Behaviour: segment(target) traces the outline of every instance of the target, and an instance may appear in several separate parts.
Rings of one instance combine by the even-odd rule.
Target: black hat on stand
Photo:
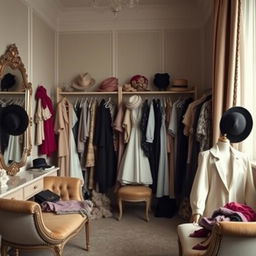
[[[1,90],[3,91],[7,91],[12,87],[15,85],[16,81],[16,79],[14,75],[10,73],[7,73],[7,75],[6,73],[1,81]]]
[[[16,136],[24,133],[28,126],[29,120],[26,110],[22,107],[18,105],[14,104],[7,106],[3,108],[0,116],[0,123],[2,128],[7,134]]]
[[[242,141],[248,137],[252,129],[253,125],[253,120],[251,115],[249,111],[246,109],[242,107],[232,107],[223,113],[220,123],[220,126],[221,134],[226,136],[230,141],[232,143],[237,143]]]

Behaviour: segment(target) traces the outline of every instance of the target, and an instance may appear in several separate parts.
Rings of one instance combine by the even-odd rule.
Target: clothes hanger
[[[79,99],[80,98],[76,97],[74,105],[74,108],[77,108]]]
[[[104,104],[104,105],[106,108],[110,108],[111,98],[110,96],[108,99]]]
[[[0,100],[0,104],[6,104],[6,102],[4,102],[1,98]]]

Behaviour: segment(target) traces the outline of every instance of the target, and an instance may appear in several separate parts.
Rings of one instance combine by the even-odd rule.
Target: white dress
[[[118,179],[121,184],[143,184],[147,185],[152,184],[152,177],[148,158],[145,155],[141,147],[141,131],[139,126],[141,117],[141,107],[137,107],[139,108],[132,109],[131,114],[132,127],[131,131],[130,138],[120,164],[120,170]]]
[[[80,178],[83,183],[84,181],[81,165],[80,163],[78,154],[76,149],[76,145],[72,130],[77,121],[77,117],[75,112],[73,108],[72,109],[72,123],[70,127],[70,149],[70,176],[73,177]]]

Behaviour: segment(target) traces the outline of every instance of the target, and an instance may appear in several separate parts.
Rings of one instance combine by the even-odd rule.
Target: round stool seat
[[[149,221],[148,212],[150,205],[151,200],[152,192],[151,188],[141,185],[126,185],[128,186],[124,186],[120,187],[117,193],[119,208],[119,217],[118,219],[120,220],[122,216],[122,201],[136,202],[140,202],[145,201],[146,203],[146,220]]]
[[[118,197],[121,197],[124,201],[125,199],[130,200],[141,200],[146,198],[151,197],[152,193],[152,192],[151,188],[144,186],[122,186],[118,191]]]

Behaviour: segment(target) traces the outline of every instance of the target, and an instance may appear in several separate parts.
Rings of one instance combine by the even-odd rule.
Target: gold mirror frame
[[[9,164],[6,164],[2,153],[0,153],[0,162],[1,168],[5,169],[8,175],[14,175],[18,173],[20,168],[26,164],[27,158],[30,154],[32,149],[31,136],[32,117],[31,116],[31,106],[32,84],[28,81],[27,76],[26,69],[19,55],[18,49],[15,44],[12,44],[7,47],[5,54],[0,57],[0,79],[2,79],[5,73],[5,70],[9,67],[14,70],[19,70],[22,76],[23,84],[24,88],[22,88],[22,91],[12,92],[0,91],[0,95],[24,95],[25,99],[25,109],[27,112],[29,119],[29,124],[24,134],[24,141],[23,150],[21,158],[19,162],[14,161]]]

